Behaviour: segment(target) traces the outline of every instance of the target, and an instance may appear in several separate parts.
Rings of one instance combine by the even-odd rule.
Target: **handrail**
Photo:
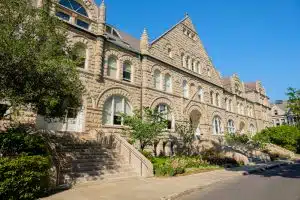
[[[131,153],[135,155],[147,169],[147,174],[149,174],[149,176],[153,176],[153,166],[151,162],[142,154],[135,148],[126,141],[123,137],[118,134],[114,133],[115,134],[112,134],[114,138],[118,140],[120,143],[122,145]]]

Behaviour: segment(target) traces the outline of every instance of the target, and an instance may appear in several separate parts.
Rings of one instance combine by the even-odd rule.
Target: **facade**
[[[271,106],[272,118],[273,126],[290,125],[296,125],[297,119],[296,121],[296,116],[292,113],[290,108],[288,108],[288,101],[278,100],[273,104]]]
[[[78,55],[83,61],[78,67],[82,81],[86,88],[87,92],[83,99],[84,105],[75,118],[68,118],[63,121],[57,119],[47,120],[38,115],[37,125],[41,127],[60,131],[87,132],[98,130],[108,133],[121,131],[122,125],[121,113],[131,114],[135,110],[139,110],[145,107],[151,107],[164,113],[169,122],[166,138],[170,135],[174,134],[176,122],[181,121],[189,121],[195,129],[195,133],[202,138],[209,138],[222,135],[226,132],[243,133],[254,133],[272,125],[269,100],[260,81],[256,81],[249,83],[242,82],[236,74],[223,78],[214,66],[205,49],[189,16],[185,17],[155,40],[149,41],[146,29],[139,40],[106,23],[106,8],[104,2],[98,7],[93,0],[58,0],[53,9],[53,13],[68,25],[69,41],[78,48]],[[41,0],[37,0],[36,5],[41,6]]]

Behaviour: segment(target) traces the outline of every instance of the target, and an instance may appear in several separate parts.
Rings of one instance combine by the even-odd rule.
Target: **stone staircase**
[[[89,181],[104,180],[121,179],[125,178],[138,177],[139,175],[129,162],[119,151],[113,144],[103,144],[99,142],[83,140],[72,136],[73,135],[51,135],[50,138],[52,144],[55,151],[55,161],[58,173],[58,184],[75,184]]]

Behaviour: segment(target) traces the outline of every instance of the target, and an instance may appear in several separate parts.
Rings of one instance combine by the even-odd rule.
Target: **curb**
[[[214,184],[218,182],[216,182],[203,186],[196,187],[194,188],[188,189],[182,192],[176,193],[160,198],[160,200],[175,200],[181,197],[189,194],[198,190],[200,190],[204,188],[205,187],[209,187],[209,186]],[[260,172],[275,168],[282,166],[286,166],[287,165],[295,163],[291,161],[288,162],[284,162],[280,163],[272,164],[266,166],[258,167],[258,168],[246,171],[245,171],[240,175],[244,175],[244,176],[259,172]]]

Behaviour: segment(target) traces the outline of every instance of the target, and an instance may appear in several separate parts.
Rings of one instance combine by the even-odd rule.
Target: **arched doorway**
[[[199,139],[201,134],[200,125],[201,113],[197,110],[193,110],[190,114],[190,123],[194,131],[196,137]]]
[[[240,124],[239,128],[240,134],[245,134],[245,123],[244,122],[240,122]]]

